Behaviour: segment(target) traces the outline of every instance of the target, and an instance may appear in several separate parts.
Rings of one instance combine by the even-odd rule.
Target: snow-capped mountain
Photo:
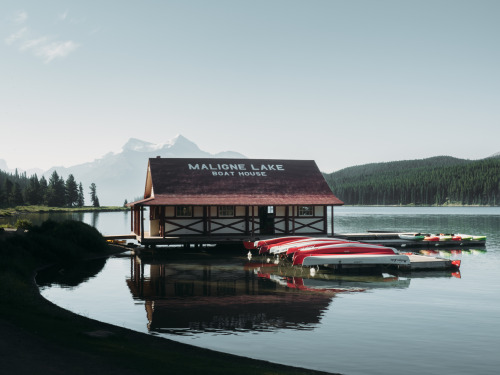
[[[155,144],[132,138],[127,141],[119,153],[109,153],[94,161],[70,167],[54,167],[42,174],[48,179],[54,170],[65,179],[72,173],[77,182],[82,182],[85,194],[86,204],[90,204],[89,187],[91,183],[96,183],[96,190],[101,206],[116,205],[122,205],[126,199],[130,202],[142,197],[144,191],[148,159],[158,156],[165,157],[220,158],[246,158],[246,156],[236,152],[229,151],[213,154],[200,150],[196,144],[181,135],[179,135],[169,141],[161,144]]]

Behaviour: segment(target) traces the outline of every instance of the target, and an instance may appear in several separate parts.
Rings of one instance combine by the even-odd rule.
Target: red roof
[[[342,205],[343,203],[333,194],[314,161],[310,160],[229,159],[153,158],[149,160],[148,174],[146,184],[145,199],[129,204],[160,205],[318,205]]]

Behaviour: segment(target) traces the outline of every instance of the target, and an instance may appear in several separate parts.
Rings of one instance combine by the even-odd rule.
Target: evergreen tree
[[[26,204],[37,205],[43,204],[43,199],[42,197],[40,183],[36,174],[29,178],[29,183],[24,192],[25,198],[25,202]]]
[[[63,207],[65,204],[65,184],[63,179],[58,175],[56,171],[54,171],[51,176],[49,180],[47,194],[47,204],[52,207]]]
[[[22,195],[22,191],[19,183],[15,182],[13,185],[10,195],[10,198],[11,206],[19,206],[24,204],[24,200]]]
[[[95,183],[91,183],[90,188],[89,186],[90,190],[91,202],[93,207],[99,207],[99,201],[96,192],[96,185]]]
[[[48,183],[44,176],[42,176],[39,181],[40,189],[40,204],[43,205],[47,205],[48,199]]]
[[[6,202],[6,206],[12,207],[13,205],[12,198],[12,194],[13,187],[14,185],[10,179],[6,179],[4,183],[4,189]]]
[[[0,207],[5,207],[7,204],[6,193],[5,195],[4,187],[1,183],[0,185]]]
[[[72,174],[70,174],[67,179],[65,185],[65,189],[66,205],[70,207],[77,206],[78,204],[79,195],[78,186]]]
[[[79,207],[83,207],[84,205],[84,196],[82,183],[80,182],[78,190],[78,197],[77,206]]]

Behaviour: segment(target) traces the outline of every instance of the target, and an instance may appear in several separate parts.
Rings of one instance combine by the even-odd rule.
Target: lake
[[[498,350],[500,346],[500,209],[491,207],[335,207],[335,233],[363,232],[369,230],[434,232],[480,234],[488,236],[486,247],[434,249],[434,255],[462,260],[460,272],[424,272],[401,275],[338,276],[324,271],[311,276],[308,269],[283,267],[259,256],[248,259],[246,251],[239,250],[222,252],[207,248],[197,253],[193,248],[188,254],[173,250],[164,255],[134,257],[126,254],[108,259],[93,261],[83,267],[77,265],[61,267],[41,274],[37,279],[43,296],[58,305],[82,315],[120,326],[206,348],[284,364],[344,374],[496,374],[500,365]],[[79,219],[95,226],[104,234],[129,233],[129,213],[83,214]]]

